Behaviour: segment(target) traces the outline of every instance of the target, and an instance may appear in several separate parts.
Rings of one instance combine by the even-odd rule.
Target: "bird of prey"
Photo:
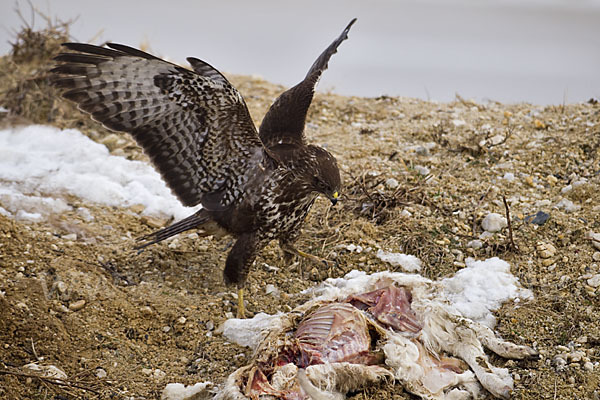
[[[258,253],[272,240],[277,239],[284,253],[306,257],[318,263],[325,260],[296,249],[294,245],[306,215],[320,193],[336,204],[342,183],[335,157],[324,149],[306,142],[304,126],[316,85],[330,58],[344,40],[356,19],[353,19],[339,36],[317,58],[302,81],[279,96],[271,106],[257,131],[242,96],[221,73],[207,63],[195,58],[187,58],[193,70],[176,65],[139,50],[121,44],[109,43],[108,48],[80,43],[63,43],[69,51],[57,55],[58,65],[51,70],[53,85],[63,89],[62,96],[77,103],[78,107],[109,129],[129,133],[143,149],[170,189],[185,206],[203,205],[198,212],[168,227],[148,235],[140,248],[156,243],[181,232],[209,224],[216,225],[237,238],[227,257],[223,274],[225,283],[238,287],[238,317],[244,317],[243,288],[250,269]]]

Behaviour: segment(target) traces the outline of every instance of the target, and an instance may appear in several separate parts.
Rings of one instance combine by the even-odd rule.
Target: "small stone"
[[[276,297],[280,294],[279,289],[275,286],[271,284],[267,284],[265,287],[265,293],[268,295],[272,295]]]
[[[593,253],[592,258],[595,261],[600,261],[600,252],[597,251]]]
[[[407,218],[412,216],[412,213],[406,209],[403,209],[400,214],[403,217]]]
[[[163,227],[165,223],[165,221],[161,219],[155,217],[149,216],[142,216],[141,221],[147,225],[152,228],[158,229]]]
[[[550,214],[548,214],[542,211],[538,211],[535,215],[530,215],[524,218],[525,222],[527,222],[535,224],[540,226],[546,223],[550,217]]]
[[[67,286],[64,281],[59,281],[57,282],[56,283],[56,288],[60,294],[65,294],[65,293],[67,290]]]
[[[210,320],[205,323],[205,325],[206,329],[210,331],[214,330],[214,322],[211,320]]]
[[[568,213],[578,211],[581,207],[580,205],[576,205],[570,200],[563,198],[554,206],[559,209],[563,209]]]
[[[152,374],[152,370],[148,368],[142,368],[141,371],[141,373],[147,376],[150,376]]]
[[[419,165],[415,165],[417,166],[414,166],[415,171],[417,171],[420,175],[424,176],[429,175],[430,171],[430,169],[424,166]]]
[[[514,181],[515,177],[515,175],[514,174],[510,172],[506,172],[503,177],[503,179],[509,181],[507,182],[511,182]]]
[[[393,189],[391,190],[398,188],[399,184],[399,183],[396,179],[392,178],[390,178],[386,180],[385,184],[388,189]]]
[[[475,250],[481,249],[483,246],[483,242],[480,240],[475,239],[468,242],[466,245],[467,248],[471,248]]]
[[[586,238],[590,239],[592,243],[592,244],[596,249],[600,250],[600,233],[596,233],[592,231],[591,231],[587,233]]]
[[[185,324],[187,320],[186,317],[182,316],[177,319],[177,323],[181,324]]]
[[[587,372],[592,372],[594,370],[594,366],[592,362],[588,361],[589,362],[585,362],[583,366],[584,370],[589,371]]]
[[[561,372],[566,367],[567,363],[567,362],[564,357],[560,356],[562,355],[557,355],[552,361],[552,363],[557,371]]]
[[[506,218],[499,214],[495,213],[489,213],[483,220],[481,224],[482,228],[487,232],[497,232],[504,228],[508,226]]]
[[[553,175],[549,175],[546,177],[546,181],[552,186],[553,186],[558,182],[558,178]]]
[[[103,379],[107,377],[107,373],[104,369],[100,368],[98,368],[95,370],[95,374],[99,379]]]
[[[85,306],[86,302],[86,301],[82,299],[69,304],[69,309],[72,311],[78,311],[82,309]]]
[[[171,329],[171,327],[169,326],[164,326],[162,329],[162,330],[164,333],[168,333]]]
[[[538,119],[535,119],[534,121],[534,125],[536,129],[544,129],[546,128],[546,124]]]
[[[63,239],[71,241],[76,241],[77,239],[77,235],[75,233],[71,233],[66,235],[61,236]]]
[[[576,380],[575,381],[575,377],[571,376],[568,379],[569,384],[575,384]]]
[[[159,369],[155,369],[153,373],[153,377],[155,380],[159,380],[163,379],[166,375],[167,374],[163,371]]]
[[[533,180],[533,177],[528,175],[525,179],[525,182],[528,186],[533,187],[535,186],[535,184]]]
[[[596,274],[587,280],[587,284],[590,286],[595,288],[600,287],[600,274]]]
[[[147,316],[151,316],[153,313],[153,311],[151,307],[147,306],[143,306],[140,308],[140,312],[144,315]]]
[[[538,242],[536,246],[538,253],[539,256],[544,259],[552,257],[556,254],[556,249],[552,244],[543,242]]]
[[[142,204],[134,204],[136,205],[132,205],[130,208],[132,211],[138,214],[142,213],[145,209],[145,206]]]

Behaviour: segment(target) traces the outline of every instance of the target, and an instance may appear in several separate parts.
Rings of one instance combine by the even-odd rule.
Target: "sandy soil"
[[[514,399],[598,399],[600,395],[600,329],[598,281],[600,254],[587,237],[588,231],[600,232],[600,104],[594,103],[541,107],[528,104],[478,104],[458,98],[455,102],[441,104],[406,98],[360,98],[318,93],[311,108],[306,131],[310,141],[326,146],[339,160],[345,184],[342,203],[333,208],[324,200],[318,201],[307,219],[298,248],[338,262],[330,270],[301,261],[299,266],[284,265],[279,249],[272,243],[259,257],[247,283],[248,313],[287,311],[306,300],[299,292],[329,277],[340,277],[354,268],[372,272],[390,268],[375,257],[375,251],[351,252],[344,248],[349,244],[415,254],[424,261],[423,275],[433,279],[450,275],[464,266],[465,257],[485,258],[496,255],[508,261],[524,286],[534,291],[534,301],[503,307],[498,313],[497,332],[508,340],[533,346],[542,353],[539,361],[514,361],[492,358],[495,365],[508,367],[516,380]],[[95,219],[86,222],[77,212],[61,214],[39,223],[23,223],[0,215],[0,397],[10,399],[157,398],[167,382],[193,383],[209,380],[217,384],[252,357],[250,351],[227,342],[218,332],[223,321],[235,311],[235,295],[222,283],[221,274],[229,239],[183,234],[172,241],[156,245],[139,255],[132,249],[136,238],[169,222],[165,219],[141,217],[142,208],[106,208],[69,197],[69,205],[87,207]],[[78,128],[116,153],[135,159],[145,158],[129,137],[112,135],[59,99],[47,85],[45,70],[60,38],[46,33],[44,45],[25,52],[39,37],[22,36],[14,54],[1,58],[0,70],[7,77],[0,88],[0,104],[13,112],[0,122],[3,126],[36,122]],[[256,123],[282,88],[252,77],[230,76],[231,81],[243,93]],[[468,243],[482,235],[481,221],[490,211],[505,215],[503,196],[508,200],[515,250],[511,245],[507,228],[481,240],[481,249]],[[353,399],[412,399],[399,385],[388,384],[351,395]],[[22,366],[31,362],[58,367],[68,375],[67,385],[38,378]],[[551,215],[541,227],[524,220],[541,210]],[[265,293],[265,284],[273,284],[281,293],[275,296]]]

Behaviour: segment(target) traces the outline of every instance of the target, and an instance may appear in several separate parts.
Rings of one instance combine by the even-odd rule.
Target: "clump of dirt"
[[[360,98],[318,93],[309,113],[306,133],[310,141],[327,147],[338,158],[345,183],[342,201],[335,207],[319,199],[308,216],[298,248],[337,262],[328,268],[300,261],[287,266],[274,242],[261,253],[248,280],[247,308],[250,313],[288,311],[307,299],[301,291],[329,277],[339,277],[354,269],[374,272],[392,268],[376,257],[377,249],[414,254],[423,260],[423,275],[433,279],[451,275],[465,266],[465,259],[498,256],[508,261],[522,284],[534,292],[533,301],[508,304],[498,311],[497,330],[505,339],[535,347],[542,354],[539,361],[510,361],[494,359],[493,364],[506,366],[515,378],[515,398],[592,399],[600,395],[600,320],[597,312],[600,253],[588,237],[588,231],[600,232],[600,204],[595,195],[600,187],[600,105],[591,103],[544,107],[527,104],[477,103],[460,98],[448,104],[405,98]],[[250,360],[250,350],[228,343],[219,333],[219,326],[235,311],[236,295],[222,283],[221,273],[230,239],[198,236],[191,232],[137,254],[133,249],[135,238],[156,229],[156,221],[140,216],[143,209],[106,207],[68,198],[70,206],[87,208],[93,218],[84,219],[74,210],[38,223],[19,222],[0,214],[0,397],[13,399],[76,398],[157,398],[167,383],[223,382],[227,375]],[[116,154],[143,160],[144,156],[128,136],[109,132],[57,97],[46,78],[60,42],[69,38],[66,28],[49,27],[46,31],[21,33],[11,54],[0,58],[0,105],[10,110],[3,125],[25,122],[78,128]],[[255,78],[227,76],[244,96],[255,121],[260,121],[271,102],[284,88]],[[506,215],[503,196],[509,205],[514,242],[520,250],[512,248],[507,227],[496,233],[484,233],[480,223],[490,212]],[[352,398],[389,399],[413,398],[396,385],[388,384],[355,394]],[[69,378],[62,380],[43,379],[24,365],[31,363],[59,367]],[[550,215],[541,226],[527,221],[540,210]],[[333,61],[327,73],[336,73]],[[277,290],[265,290],[267,282]]]

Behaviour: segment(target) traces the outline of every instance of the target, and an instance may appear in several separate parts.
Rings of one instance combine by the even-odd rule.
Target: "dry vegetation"
[[[598,399],[600,382],[600,319],[598,312],[600,289],[587,282],[599,273],[600,254],[586,237],[588,231],[600,231],[600,157],[600,106],[596,102],[559,106],[477,104],[461,98],[447,104],[393,97],[361,98],[318,93],[311,109],[306,133],[311,140],[326,146],[338,157],[346,184],[342,205],[334,208],[319,200],[309,216],[298,247],[337,262],[331,269],[301,263],[302,278],[296,268],[285,265],[275,244],[262,253],[248,282],[248,310],[253,313],[287,311],[305,300],[298,292],[328,277],[338,277],[356,268],[371,272],[390,268],[374,256],[377,248],[418,255],[424,262],[423,275],[432,278],[447,276],[464,266],[464,258],[499,256],[508,261],[523,285],[533,290],[536,299],[518,307],[513,304],[499,310],[497,331],[508,340],[535,346],[542,355],[540,361],[493,361],[510,369],[516,380],[515,399]],[[236,305],[232,293],[222,283],[220,273],[229,239],[199,238],[184,234],[169,243],[154,246],[138,256],[132,249],[135,238],[154,229],[158,221],[139,217],[140,210],[103,207],[69,197],[70,205],[88,207],[95,219],[87,223],[75,212],[56,215],[41,223],[24,223],[0,216],[0,397],[10,399],[157,398],[167,382],[192,383],[209,380],[217,384],[251,357],[249,350],[227,343],[217,329]],[[77,128],[96,141],[106,144],[112,153],[143,160],[144,156],[128,136],[110,133],[60,99],[48,83],[47,70],[62,41],[68,40],[67,26],[52,26],[38,33],[28,28],[18,34],[11,54],[0,58],[0,105],[11,112],[0,114],[0,126],[35,123]],[[241,76],[228,77],[244,95],[255,121],[259,121],[274,97],[284,89],[264,81]],[[508,201],[516,250],[511,247],[507,230],[482,239],[480,249],[467,244],[482,234],[480,222],[490,211],[505,214],[503,195]],[[354,399],[411,399],[400,387],[387,384],[353,395]],[[66,373],[67,379],[45,378],[23,366],[29,363],[56,366]],[[540,226],[525,221],[526,217],[540,211],[550,214],[550,220]],[[581,208],[570,212],[556,205],[565,197]],[[276,296],[265,293],[264,283],[274,284],[281,293]],[[562,194],[562,189],[584,178],[584,183]],[[348,244],[362,245],[363,252],[347,251]],[[544,245],[551,244],[556,250],[544,253]]]

